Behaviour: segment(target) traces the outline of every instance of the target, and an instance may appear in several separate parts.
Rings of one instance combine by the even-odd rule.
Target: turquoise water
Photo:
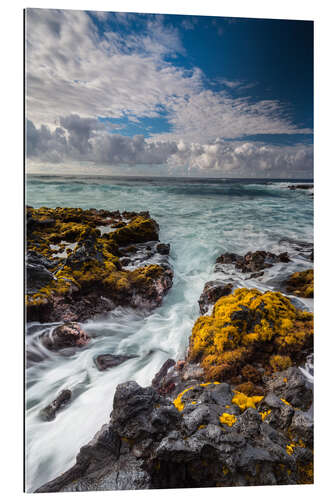
[[[168,357],[179,359],[184,357],[193,324],[199,313],[198,300],[206,281],[218,277],[212,273],[216,256],[227,251],[243,254],[250,250],[288,251],[292,258],[292,263],[275,265],[261,280],[246,280],[232,269],[223,278],[233,277],[238,286],[256,287],[262,290],[273,289],[277,280],[297,270],[309,268],[309,261],[302,257],[285,238],[289,238],[309,243],[313,241],[313,200],[308,190],[291,191],[286,187],[294,181],[217,180],[143,178],[30,176],[26,184],[26,203],[34,207],[73,207],[136,211],[149,210],[160,226],[160,240],[171,244],[170,261],[174,270],[174,284],[161,306],[147,318],[139,312],[118,308],[113,312],[82,324],[93,338],[88,348],[67,357],[52,352],[42,363],[31,366],[27,371],[26,465],[27,490],[31,491],[71,466],[80,447],[88,442],[102,424],[108,421],[116,385],[127,380],[135,380],[142,385],[149,385],[154,375]],[[38,417],[39,410],[49,404],[60,390],[70,388],[74,395],[72,403],[51,422],[42,422]],[[118,354],[135,354],[139,356],[107,372],[98,372],[93,361],[94,356],[107,352]],[[29,325],[27,340],[29,345],[38,342],[38,336],[48,325]],[[307,307],[312,308],[312,301],[305,301]]]

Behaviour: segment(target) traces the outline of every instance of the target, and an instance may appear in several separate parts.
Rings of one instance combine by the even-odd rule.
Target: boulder
[[[40,416],[43,420],[48,421],[54,420],[59,409],[64,406],[70,401],[72,394],[73,393],[69,390],[67,389],[60,392],[60,393],[53,402],[44,408],[40,411]]]
[[[42,338],[44,344],[48,349],[56,351],[64,348],[73,347],[82,347],[87,345],[90,340],[90,338],[87,334],[78,323],[73,322],[69,322],[55,328],[55,329],[50,331],[48,335],[44,335]]]
[[[64,491],[89,491],[93,490],[169,488],[290,484],[303,484],[313,482],[312,430],[311,421],[303,411],[282,400],[271,391],[265,396],[249,397],[234,390],[227,383],[188,383],[183,387],[180,374],[171,398],[159,395],[152,387],[141,388],[135,381],[118,385],[114,398],[114,407],[109,424],[105,424],[89,444],[81,448],[74,466],[56,479],[39,488],[37,492]]]
[[[312,298],[314,294],[314,272],[312,268],[307,270],[293,273],[292,275],[288,277],[284,284],[287,292],[295,295],[301,297],[308,298]]]
[[[234,264],[237,269],[244,273],[256,273],[264,269],[272,267],[275,264],[281,262],[286,263],[290,261],[289,256],[287,252],[276,254],[261,250],[253,252],[249,252],[243,257],[237,254],[231,253],[227,253],[223,254],[216,259],[216,270],[219,270],[219,266],[222,264]],[[254,274],[252,277],[256,277]]]
[[[93,359],[99,371],[103,371],[117,366],[121,364],[130,359],[132,359],[136,357],[136,356],[115,355],[109,354],[102,354]]]
[[[199,303],[200,313],[204,314],[208,311],[210,306],[214,304],[220,297],[228,295],[232,292],[233,284],[220,280],[213,280],[215,281],[210,281],[206,283],[203,291],[199,299]]]
[[[27,226],[27,287],[26,304],[28,321],[50,322],[69,321],[83,321],[97,314],[109,311],[119,305],[151,310],[160,305],[166,292],[172,285],[173,273],[168,263],[169,246],[158,242],[159,225],[150,216],[148,212],[126,212],[122,214],[105,210],[65,208],[52,209],[44,207],[37,209],[28,207],[26,216],[35,222]],[[106,226],[118,227],[113,231],[102,234],[100,228]],[[58,244],[64,252],[57,256],[54,255],[54,244]],[[50,218],[54,221],[53,225],[43,223],[36,225],[36,221],[48,221]],[[67,247],[67,243],[75,243],[74,248]]]
[[[26,256],[26,285],[27,293],[36,293],[39,289],[44,287],[50,284],[54,279],[53,273],[49,271],[49,268],[52,267],[52,263],[44,257],[33,251],[29,251]]]
[[[165,255],[169,255],[170,251],[170,244],[159,243],[158,245],[157,243],[156,249],[159,254]]]

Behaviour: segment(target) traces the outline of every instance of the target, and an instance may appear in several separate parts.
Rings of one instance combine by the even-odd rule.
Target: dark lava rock
[[[285,280],[284,285],[287,293],[291,293],[297,296],[308,298],[313,298],[314,292],[314,273],[313,269],[310,269],[294,273]]]
[[[32,223],[27,224],[27,282],[26,309],[28,321],[49,322],[64,322],[83,321],[97,314],[108,312],[119,305],[143,309],[149,311],[160,305],[166,292],[172,285],[173,273],[168,261],[169,246],[159,243],[157,222],[150,218],[149,212],[110,212],[105,210],[69,208],[61,208],[53,209],[45,207],[34,209],[30,207],[26,209],[27,217]],[[59,244],[62,250],[66,249],[63,255],[54,256],[53,244]],[[100,226],[113,226],[114,231],[101,234]],[[66,243],[75,243],[74,248],[66,248]],[[54,220],[54,226],[49,226],[50,219]]]
[[[227,283],[223,281],[219,280],[211,281],[206,283],[203,291],[199,299],[199,306],[201,314],[205,314],[209,309],[210,305],[214,304],[220,297],[228,295],[232,292],[233,284],[231,283]]]
[[[95,363],[98,369],[98,370],[103,371],[117,366],[130,359],[132,359],[136,357],[136,356],[113,355],[111,355],[113,354],[101,354],[103,355],[98,355],[94,360]]]
[[[157,243],[156,249],[159,254],[165,255],[169,255],[170,251],[170,244],[159,243],[158,245]]]
[[[161,394],[165,394],[171,391],[175,386],[170,375],[168,378],[168,373],[172,367],[174,367],[176,363],[173,359],[168,359],[162,366],[159,372],[157,372],[152,381],[152,386]]]
[[[277,381],[285,378],[286,373],[276,374],[272,386],[276,394],[267,387],[266,397],[254,403],[239,403],[230,385],[225,383],[203,383],[192,381],[184,384],[180,373],[175,380],[175,387],[170,396],[162,396],[151,387],[141,387],[134,381],[118,385],[114,398],[114,405],[110,420],[87,446],[81,448],[74,466],[56,479],[39,488],[38,492],[61,491],[81,491],[115,489],[137,489],[290,484],[312,483],[312,448],[313,422],[310,415],[277,395],[281,389]],[[299,375],[289,369],[290,389],[304,394],[301,382],[295,382]],[[175,368],[169,360],[159,372],[164,374]]]
[[[63,390],[52,403],[40,411],[40,416],[43,420],[48,421],[50,421],[54,419],[58,410],[62,407],[68,403],[71,398],[72,394],[70,390]]]
[[[284,245],[286,245],[292,248],[292,250],[296,251],[297,252],[302,256],[312,261],[313,261],[313,257],[314,247],[313,243],[308,242],[291,238],[287,237],[285,237],[279,240],[279,244]]]
[[[301,189],[304,190],[313,189],[313,184],[299,184],[295,185],[290,185],[287,187],[291,190]]]
[[[51,350],[57,350],[70,347],[82,347],[88,344],[90,338],[78,323],[73,322],[69,322],[64,324],[57,327],[46,336],[45,334],[43,337],[43,342],[46,347]]]
[[[54,279],[53,274],[47,269],[53,266],[49,260],[33,251],[27,252],[26,261],[26,283],[27,293],[35,293],[41,288],[51,283]]]
[[[280,372],[274,373],[271,377],[267,379],[265,386],[266,390],[289,402],[293,406],[301,409],[305,411],[311,406],[313,398],[312,390],[308,386],[306,381],[300,369],[296,367],[291,367],[286,370]]]
[[[263,269],[272,267],[275,264],[281,262],[286,263],[290,261],[289,256],[287,252],[280,253],[279,255],[269,252],[259,250],[254,252],[249,252],[243,257],[239,255],[232,253],[227,253],[223,254],[216,259],[216,264],[215,270],[219,271],[219,264],[234,264],[236,268],[240,270],[244,273],[256,273],[263,270]],[[252,277],[256,277],[253,274]]]

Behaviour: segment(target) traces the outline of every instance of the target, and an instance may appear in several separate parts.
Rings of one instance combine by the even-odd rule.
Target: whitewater
[[[26,182],[26,204],[35,207],[75,207],[127,211],[149,211],[160,227],[160,241],[171,244],[170,261],[174,271],[173,286],[164,299],[163,304],[148,316],[141,311],[118,307],[113,311],[82,323],[83,328],[92,339],[87,347],[67,355],[49,351],[42,346],[39,339],[40,335],[57,324],[28,323],[26,330],[27,349],[43,354],[42,361],[26,364],[26,490],[32,491],[72,466],[80,447],[86,444],[109,418],[116,385],[132,379],[144,386],[150,385],[152,378],[167,358],[184,359],[192,326],[199,315],[198,300],[206,282],[215,278],[233,279],[238,286],[255,287],[261,290],[274,290],[278,283],[293,272],[309,268],[309,261],[295,249],[295,242],[313,243],[313,201],[310,190],[291,190],[287,188],[294,180],[263,181],[257,180],[150,178],[28,176]],[[263,278],[247,280],[231,267],[224,275],[213,273],[215,260],[223,252],[234,252],[242,255],[251,250],[265,250],[277,253],[288,251],[293,261],[287,264],[280,263],[267,270]],[[62,389],[70,389],[73,393],[71,403],[57,414],[56,419],[50,422],[42,421],[38,413],[53,400]],[[98,371],[94,362],[97,355],[107,353],[138,356],[110,370],[102,372]],[[312,310],[314,302],[310,299],[298,299],[299,306]]]

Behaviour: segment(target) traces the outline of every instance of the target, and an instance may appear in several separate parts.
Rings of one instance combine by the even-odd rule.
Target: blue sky
[[[106,13],[39,9],[27,9],[27,73],[28,163],[33,171],[42,171],[46,166],[53,171],[76,171],[81,168],[106,173],[143,173],[147,175],[242,176],[312,176],[313,162],[313,23],[309,21],[289,21],[212,17]]]
[[[173,65],[190,70],[194,67],[199,67],[206,77],[205,85],[215,91],[223,91],[227,87],[231,95],[237,97],[250,97],[253,102],[264,99],[274,99],[284,104],[286,114],[301,128],[313,128],[313,23],[309,21],[296,21],[195,16],[164,15],[164,24],[178,31],[184,48],[183,53],[178,53],[168,58]],[[110,14],[109,18],[104,22],[91,15],[101,34],[110,28],[119,32],[125,37],[134,31],[145,32],[148,15],[137,14],[135,19],[131,19],[125,24],[119,23],[119,16]],[[143,121],[139,127],[126,127],[123,133],[143,133],[148,135],[154,132],[160,133],[169,130],[168,122],[161,112],[162,118],[149,122]],[[281,136],[280,141],[290,143],[290,137]],[[306,136],[297,138],[308,142],[313,138]],[[277,140],[280,136],[274,136],[273,141]],[[267,140],[273,139],[268,136]]]

